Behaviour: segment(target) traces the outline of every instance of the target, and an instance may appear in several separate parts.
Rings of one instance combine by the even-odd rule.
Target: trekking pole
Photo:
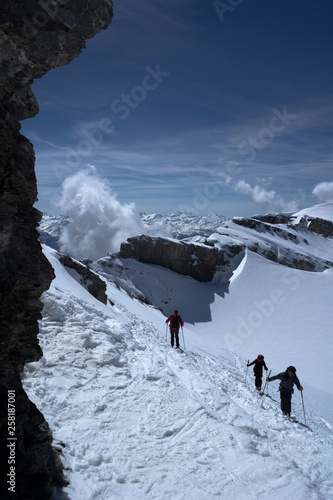
[[[304,406],[303,391],[301,391],[302,403],[303,408],[304,420],[305,425],[306,423],[305,409]]]
[[[168,340],[167,338],[168,328],[168,324],[166,324],[166,344]]]
[[[185,350],[185,343],[184,336],[183,327],[181,327],[182,331],[183,342],[184,348],[184,352]]]
[[[264,393],[266,388],[267,385],[267,393],[268,395],[268,391],[267,380],[265,382],[264,388],[262,392]],[[270,375],[272,370],[270,370],[268,376],[269,377],[265,376],[267,377],[265,378],[269,378]]]
[[[244,382],[245,384],[247,376],[248,368],[249,360],[248,359],[246,372]]]

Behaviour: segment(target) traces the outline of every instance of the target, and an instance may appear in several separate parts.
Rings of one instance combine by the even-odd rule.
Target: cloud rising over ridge
[[[99,178],[93,166],[88,170],[80,171],[69,177],[63,183],[62,195],[59,206],[63,214],[71,218],[71,222],[65,228],[60,238],[61,250],[78,259],[88,258],[94,260],[118,251],[122,242],[134,235],[148,232],[143,226],[134,203],[122,204],[118,201],[107,180]],[[157,232],[156,228],[152,228],[150,233]],[[162,232],[164,228],[160,227],[158,232]],[[165,229],[165,235],[169,235]]]
[[[318,199],[321,203],[329,202],[333,202],[333,182],[322,182],[318,184],[317,184],[313,190],[312,192]]]

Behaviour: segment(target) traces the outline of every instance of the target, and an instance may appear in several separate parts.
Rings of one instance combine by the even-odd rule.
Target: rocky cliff
[[[112,0],[57,0],[51,1],[23,0],[2,0],[0,6],[0,202],[0,281],[1,303],[0,326],[0,405],[1,438],[0,473],[1,481],[0,498],[33,499],[48,499],[51,493],[51,485],[65,485],[60,463],[51,446],[52,436],[43,416],[27,396],[22,387],[20,373],[26,363],[39,360],[42,355],[38,342],[38,320],[41,316],[42,306],[40,295],[48,288],[53,277],[53,270],[42,253],[36,228],[42,215],[33,206],[38,197],[34,167],[35,158],[32,144],[20,134],[20,121],[38,113],[38,105],[31,89],[32,80],[41,77],[51,69],[68,63],[81,52],[85,45],[85,41],[109,25],[112,15]]]
[[[118,254],[120,258],[133,258],[145,263],[163,266],[177,273],[190,276],[200,282],[207,282],[212,280],[218,272],[219,281],[227,283],[235,269],[245,255],[245,245],[231,243],[224,246],[223,251],[213,246],[167,239],[159,237],[151,237],[144,235],[129,238],[129,239],[121,245],[120,251]]]
[[[120,251],[117,255],[122,259],[132,258],[144,263],[162,266],[180,274],[187,275],[199,281],[218,281],[226,284],[248,249],[269,260],[290,268],[314,272],[321,272],[333,266],[332,251],[332,222],[316,217],[304,217],[295,219],[294,214],[269,214],[264,216],[256,215],[250,218],[238,217],[223,222],[216,232],[207,238],[197,237],[189,241],[181,241],[165,238],[151,237],[144,235],[133,237],[122,243]]]

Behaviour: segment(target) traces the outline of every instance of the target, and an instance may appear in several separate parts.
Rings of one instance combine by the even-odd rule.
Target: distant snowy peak
[[[46,231],[50,234],[56,236],[60,234],[63,227],[64,227],[69,223],[70,219],[71,218],[60,215],[55,216],[44,213],[42,219],[40,223],[40,229],[44,231]]]
[[[180,212],[165,216],[158,214],[150,214],[140,213],[143,229],[152,230],[158,235],[159,227],[164,234],[163,228],[170,229],[170,236],[176,239],[180,239],[191,238],[195,236],[207,237],[213,233],[223,222],[227,220],[226,217],[218,215],[212,215],[198,216],[194,215],[189,212]],[[63,230],[70,222],[70,218],[62,216],[53,216],[44,214],[39,226],[40,240],[53,248],[59,250],[59,238]]]
[[[70,222],[70,218],[61,215],[55,216],[44,213],[38,229],[40,236],[40,241],[57,250],[60,250],[59,245],[59,239],[61,234],[63,230],[68,224]]]
[[[206,215],[198,216],[188,212],[179,212],[165,216],[158,214],[152,214],[148,215],[141,213],[140,215],[143,225],[149,228],[159,222],[171,228],[172,236],[177,239],[191,238],[195,236],[200,236],[207,237],[219,227],[227,218],[220,215]]]

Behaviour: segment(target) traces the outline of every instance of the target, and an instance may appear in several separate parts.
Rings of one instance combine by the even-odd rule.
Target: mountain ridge
[[[150,229],[155,227],[156,232],[160,231],[165,233],[164,229],[168,228],[170,236],[179,239],[190,238],[197,235],[204,236],[208,236],[224,222],[227,218],[221,215],[212,215],[196,216],[187,212],[178,212],[175,214],[165,215],[155,214],[151,214],[139,213],[142,224],[142,229]],[[71,218],[60,215],[53,216],[45,213],[39,225],[40,241],[60,251],[59,239],[63,230],[71,222]]]
[[[109,262],[118,257],[127,259],[132,258],[142,262],[162,266],[176,272],[190,276],[200,281],[218,280],[226,283],[247,249],[270,260],[291,268],[315,272],[320,272],[333,266],[333,222],[333,204],[323,204],[296,213],[288,213],[257,215],[250,218],[236,217],[229,219],[219,216],[202,216],[198,217],[188,213],[179,213],[164,217],[158,214],[141,214],[144,218],[142,222],[147,231],[158,223],[167,227],[176,234],[181,234],[186,237],[181,239],[143,234],[132,236],[121,244],[119,252],[109,253]],[[49,245],[57,249],[61,232],[70,222],[69,218],[45,216],[41,229]],[[326,218],[319,217],[323,212]],[[80,259],[85,263],[87,259]]]
[[[168,227],[171,231],[170,236],[177,239],[182,239],[191,238],[199,236],[206,237],[210,236],[217,228],[223,225],[226,221],[235,220],[259,220],[276,224],[282,223],[302,227],[306,227],[311,224],[311,221],[317,219],[332,223],[331,232],[324,235],[329,237],[333,236],[333,203],[323,203],[294,212],[270,213],[263,215],[256,214],[251,217],[238,217],[228,218],[220,214],[195,215],[187,211],[174,213],[168,215],[139,213],[144,228],[148,229],[157,224],[156,232],[159,227]],[[44,213],[39,225],[40,241],[54,248],[59,249],[59,238],[63,230],[71,221],[70,217],[59,215],[52,215]]]

